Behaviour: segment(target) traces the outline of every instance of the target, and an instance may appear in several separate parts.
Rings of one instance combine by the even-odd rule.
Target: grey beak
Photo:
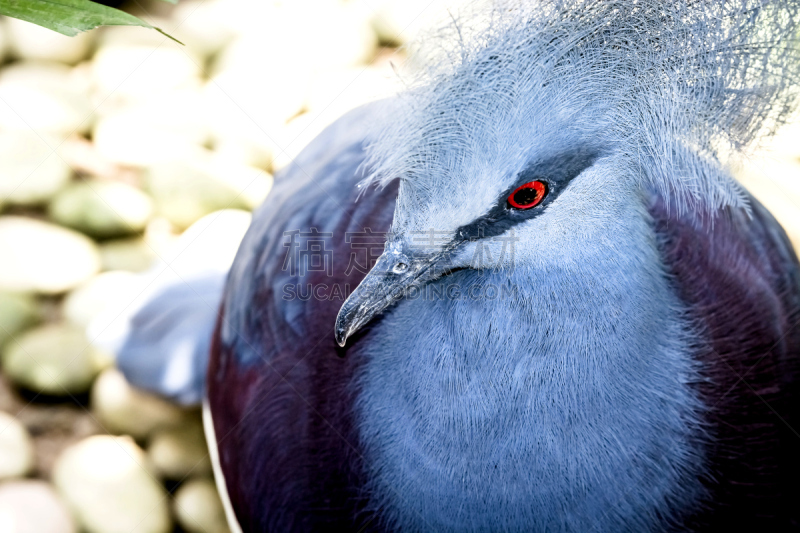
[[[337,316],[335,324],[335,338],[339,346],[344,346],[349,337],[394,303],[405,296],[411,287],[422,284],[441,275],[442,269],[437,267],[444,261],[445,253],[427,257],[413,259],[402,253],[388,250],[381,255],[372,269],[343,304]]]

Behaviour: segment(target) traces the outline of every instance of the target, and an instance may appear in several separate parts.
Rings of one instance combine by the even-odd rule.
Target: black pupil
[[[514,202],[519,205],[524,206],[532,203],[536,200],[537,196],[537,192],[534,188],[530,187],[531,188],[525,188],[518,191],[513,195]]]

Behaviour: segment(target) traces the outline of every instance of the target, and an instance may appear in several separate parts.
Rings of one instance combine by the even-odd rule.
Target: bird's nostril
[[[392,270],[395,274],[401,274],[408,270],[408,266],[406,263],[400,262],[396,264],[395,264]]]

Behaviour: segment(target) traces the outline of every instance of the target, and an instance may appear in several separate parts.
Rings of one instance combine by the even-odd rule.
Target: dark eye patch
[[[455,240],[466,241],[502,235],[510,228],[530,218],[537,216],[566,188],[571,180],[593,165],[599,156],[597,151],[579,149],[548,158],[534,161],[523,171],[519,174],[515,184],[501,194],[495,206],[486,214],[459,228],[456,233]],[[538,202],[534,197],[532,206],[530,196],[533,192],[524,191],[524,184],[539,182],[545,185],[544,193]],[[511,200],[512,194],[514,202],[527,207],[515,208]],[[522,193],[518,201],[516,196]]]

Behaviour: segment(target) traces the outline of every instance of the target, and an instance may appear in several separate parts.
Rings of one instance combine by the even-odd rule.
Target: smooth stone
[[[177,89],[172,92],[129,105],[103,115],[96,124],[93,133],[93,141],[98,154],[107,160],[124,165],[141,167],[181,157],[192,157],[201,146],[207,144],[211,137],[211,129],[202,91],[193,89]]]
[[[381,43],[392,46],[397,46],[417,40],[425,30],[439,27],[459,14],[459,9],[470,3],[470,0],[387,0],[379,3],[378,8],[373,11],[372,25]]]
[[[180,158],[192,159],[202,150],[197,143],[173,131],[157,128],[126,110],[100,119],[97,123],[92,135],[98,153],[103,157],[118,164],[136,167],[147,167]]]
[[[222,160],[227,160],[235,164],[242,164],[257,168],[270,169],[275,155],[275,145],[271,139],[259,135],[259,132],[253,132],[255,135],[249,137],[240,130],[232,129],[226,132],[219,130],[214,132],[213,146],[215,154]]]
[[[252,37],[235,42],[228,50],[243,50],[240,55],[251,54],[245,59],[237,57],[232,66],[227,66],[214,75],[206,90],[208,97],[208,109],[214,129],[225,131],[234,128],[248,128],[248,124],[268,139],[270,131],[299,113],[305,108],[314,71],[307,68],[308,60],[298,59],[284,66],[276,66],[262,65],[258,68],[253,68],[253,62],[258,61],[255,51],[273,45]]]
[[[66,137],[77,132],[84,133],[89,131],[94,119],[94,109],[88,96],[88,86],[78,70],[55,63],[21,62],[4,69],[0,73],[0,95],[4,105],[0,107],[0,125],[4,129],[28,132],[32,129],[39,133],[48,132]]]
[[[377,38],[371,26],[369,10],[355,4],[347,4],[322,0],[308,1],[285,3],[279,8],[266,2],[255,8],[251,2],[230,2],[227,7],[232,15],[239,9],[241,16],[241,26],[240,37],[225,49],[215,63],[214,72],[218,73],[231,68],[248,68],[255,74],[259,70],[265,72],[273,80],[278,78],[282,84],[285,76],[301,74],[305,71],[315,72],[369,63],[376,52]],[[269,17],[271,23],[268,31],[264,30],[263,19],[259,17]]]
[[[214,64],[212,79],[206,86],[207,106],[216,140],[240,137],[277,155],[284,147],[274,145],[272,132],[304,110],[313,78],[317,73],[366,63],[375,55],[377,39],[361,9],[332,2],[309,2],[285,3],[280,9],[265,2],[258,9],[241,2],[232,2],[229,8],[230,13],[242,12],[242,34],[221,52]],[[250,26],[260,24],[260,20],[270,20],[269,30]],[[307,16],[312,10],[314,17]]]
[[[56,396],[85,393],[90,387],[94,378],[102,368],[108,364],[108,357],[93,347],[87,339],[83,329],[70,324],[58,323],[45,325],[32,329],[18,336],[15,342],[5,347],[2,356],[2,367],[4,372],[14,383],[34,391]]]
[[[153,202],[145,193],[134,187],[120,182],[83,181],[71,185],[55,196],[49,206],[48,215],[58,223],[98,238],[121,236],[142,232],[153,213]]]
[[[236,164],[210,156],[174,161],[153,166],[147,172],[145,177],[147,190],[153,195],[159,213],[178,227],[185,228],[209,213],[223,209],[252,209],[261,203],[272,186],[272,176],[263,170],[240,164]]]
[[[207,59],[219,52],[236,37],[237,33],[230,23],[225,20],[229,6],[229,2],[221,0],[190,0],[179,2],[172,13],[173,20],[181,21],[180,26],[175,29],[174,36],[185,44],[187,48],[199,56]]]
[[[191,480],[182,484],[175,495],[174,504],[174,512],[180,526],[189,533],[226,533],[230,531],[227,524],[223,507],[214,483],[210,480]]]
[[[225,272],[230,268],[242,240],[252,221],[252,214],[246,211],[234,209],[225,209],[207,215],[196,222],[181,235],[168,254],[163,259],[170,264],[170,271],[184,279],[188,279],[209,271]]]
[[[203,107],[208,118],[214,151],[231,160],[260,168],[269,169],[273,159],[282,149],[276,141],[276,135],[287,120],[303,110],[307,99],[309,75],[295,85],[296,79],[291,79],[288,84],[273,89],[272,80],[262,73],[264,79],[252,80],[254,74],[243,71],[229,70],[212,79],[203,89]],[[276,91],[285,91],[286,102]],[[230,91],[238,93],[233,95]]]
[[[310,71],[284,77],[279,84],[273,77],[263,72],[253,73],[245,69],[230,69],[216,76],[204,89],[206,103],[205,107],[212,129],[213,147],[230,160],[262,168],[271,168],[272,161],[282,153],[284,148],[278,136],[285,123],[305,109],[312,76]]]
[[[800,163],[800,142],[797,141],[800,137],[800,120],[796,120],[779,128],[774,136],[765,140],[763,151],[768,156],[780,158],[796,163]]]
[[[54,485],[67,503],[83,529],[90,533],[128,533],[134,531],[138,533],[168,533],[172,528],[166,492],[148,468],[145,455],[130,437],[115,437],[105,435],[90,437],[67,448],[57,460],[52,475]]]
[[[177,427],[165,429],[154,433],[150,440],[147,450],[148,457],[155,468],[164,478],[179,481],[187,477],[202,477],[211,475],[211,463],[201,421],[198,416]]]
[[[369,102],[385,98],[397,93],[401,88],[398,77],[391,67],[388,60],[383,67],[352,67],[335,71],[326,72],[316,77],[311,90],[308,101],[308,108],[311,113],[325,113],[331,116],[334,120],[347,112]]]
[[[112,368],[103,372],[94,383],[90,398],[92,411],[106,430],[112,433],[130,435],[138,440],[143,440],[157,430],[179,425],[185,420],[187,413],[175,405],[149,393],[132,387],[118,370]]]
[[[73,519],[63,501],[49,484],[40,480],[21,480],[4,483],[0,487],[0,531],[7,533],[77,533],[77,529]]]
[[[72,64],[76,63],[87,56],[91,48],[93,40],[93,32],[83,32],[73,37],[69,37],[43,27],[19,19],[9,18],[5,20],[10,42],[10,48],[15,57],[25,59],[46,60]]]
[[[76,287],[98,272],[100,268],[100,258],[96,245],[89,239],[79,233],[51,224],[25,217],[11,216],[0,217],[0,257],[4,257],[0,264],[0,290],[12,292],[38,292],[48,294],[58,294]]]
[[[166,257],[180,236],[180,231],[168,220],[162,216],[156,216],[151,220],[146,229],[144,235],[144,239],[147,244],[158,258]]]
[[[72,175],[72,170],[54,151],[60,141],[46,134],[41,136],[31,131],[3,131],[0,135],[0,203],[27,205],[36,205],[44,203],[68,183]]]
[[[272,162],[272,168],[273,172],[277,172],[283,169],[292,163],[307,145],[330,123],[329,118],[309,112],[298,116],[289,121],[276,137],[279,143],[284,148],[276,154]]]
[[[292,162],[303,149],[327,127],[347,112],[366,103],[390,96],[399,90],[399,80],[387,60],[382,67],[353,67],[332,71],[327,71],[316,76],[310,85],[311,89],[307,104],[308,112],[294,118],[273,137],[282,150],[275,153],[272,163],[273,171],[280,170]]]
[[[93,142],[83,137],[74,136],[66,139],[57,151],[75,172],[83,176],[90,176],[106,181],[135,182],[138,176],[135,169],[124,168],[102,157],[98,152]]]
[[[749,160],[748,164],[735,170],[734,175],[736,179],[764,205],[783,227],[796,250],[800,251],[800,217],[798,217],[798,205],[800,205],[800,163],[785,159],[776,159],[770,155],[760,157],[754,157]]]
[[[40,313],[35,300],[29,295],[15,294],[0,292],[0,349],[3,346],[18,333],[38,322],[40,318]]]
[[[120,270],[135,272],[140,272],[149,268],[156,257],[156,251],[143,238],[128,238],[103,242],[99,247],[102,269],[107,271]]]
[[[78,327],[86,328],[91,320],[111,306],[123,305],[133,300],[142,289],[139,277],[134,273],[123,271],[110,271],[99,274],[71,292],[65,299],[63,305],[64,318]]]
[[[0,411],[0,480],[25,476],[31,471],[34,465],[34,450],[32,442],[27,430],[16,418],[5,412]]]
[[[176,43],[164,38],[158,46],[115,43],[101,46],[95,54],[92,63],[92,75],[94,82],[94,97],[102,102],[102,107],[117,108],[123,104],[143,101],[168,94],[178,89],[197,88],[201,85],[200,75],[202,62]]]

